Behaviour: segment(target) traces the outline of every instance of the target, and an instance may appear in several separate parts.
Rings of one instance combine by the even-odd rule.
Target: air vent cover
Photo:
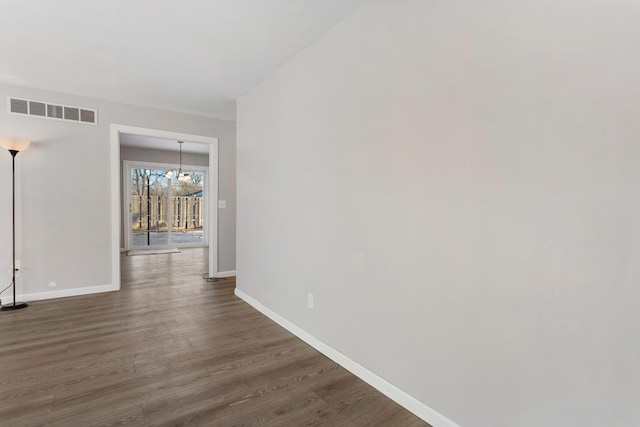
[[[97,110],[92,109],[33,100],[8,97],[8,107],[10,113],[71,122],[97,125]]]
[[[12,112],[20,114],[27,114],[29,113],[28,102],[29,101],[18,99],[10,98],[10,112]]]

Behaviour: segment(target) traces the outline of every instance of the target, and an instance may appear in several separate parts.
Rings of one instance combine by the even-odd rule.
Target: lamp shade
[[[6,137],[0,136],[0,147],[4,148],[8,150],[19,151],[17,152],[24,151],[30,145],[30,141],[25,139]]]

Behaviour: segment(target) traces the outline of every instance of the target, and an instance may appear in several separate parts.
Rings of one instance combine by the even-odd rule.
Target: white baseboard
[[[323,354],[390,398],[434,427],[461,427],[449,419],[415,398],[343,354],[313,336],[274,312],[240,290],[236,287],[235,294],[259,311],[292,333]]]
[[[224,278],[236,276],[236,271],[234,270],[232,271],[227,271],[219,272],[215,274],[215,278]]]
[[[53,299],[60,298],[85,295],[105,292],[118,291],[117,286],[109,284],[110,285],[106,285],[78,288],[55,290],[46,292],[30,293],[28,294],[16,295],[16,301],[24,302]],[[12,303],[13,299],[12,294],[0,296],[2,300],[3,304]]]

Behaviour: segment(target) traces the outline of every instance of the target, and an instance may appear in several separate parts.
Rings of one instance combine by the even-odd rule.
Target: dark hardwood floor
[[[264,316],[234,295],[235,280],[231,278],[209,283],[202,279],[207,263],[206,249],[186,249],[180,254],[122,257],[122,290],[118,292],[35,302],[24,310],[0,313],[0,426],[171,426],[194,425],[219,426],[427,426],[422,421]]]

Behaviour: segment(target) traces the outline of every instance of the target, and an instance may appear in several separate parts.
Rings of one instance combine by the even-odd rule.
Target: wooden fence
[[[131,195],[131,204],[132,226],[134,231],[145,231],[149,230],[162,231],[168,231],[168,210],[167,197],[162,195],[149,197],[143,196]],[[190,231],[202,230],[204,221],[203,212],[203,198],[191,196],[173,196],[171,199],[172,217],[172,229],[175,231],[181,231],[185,232]]]

